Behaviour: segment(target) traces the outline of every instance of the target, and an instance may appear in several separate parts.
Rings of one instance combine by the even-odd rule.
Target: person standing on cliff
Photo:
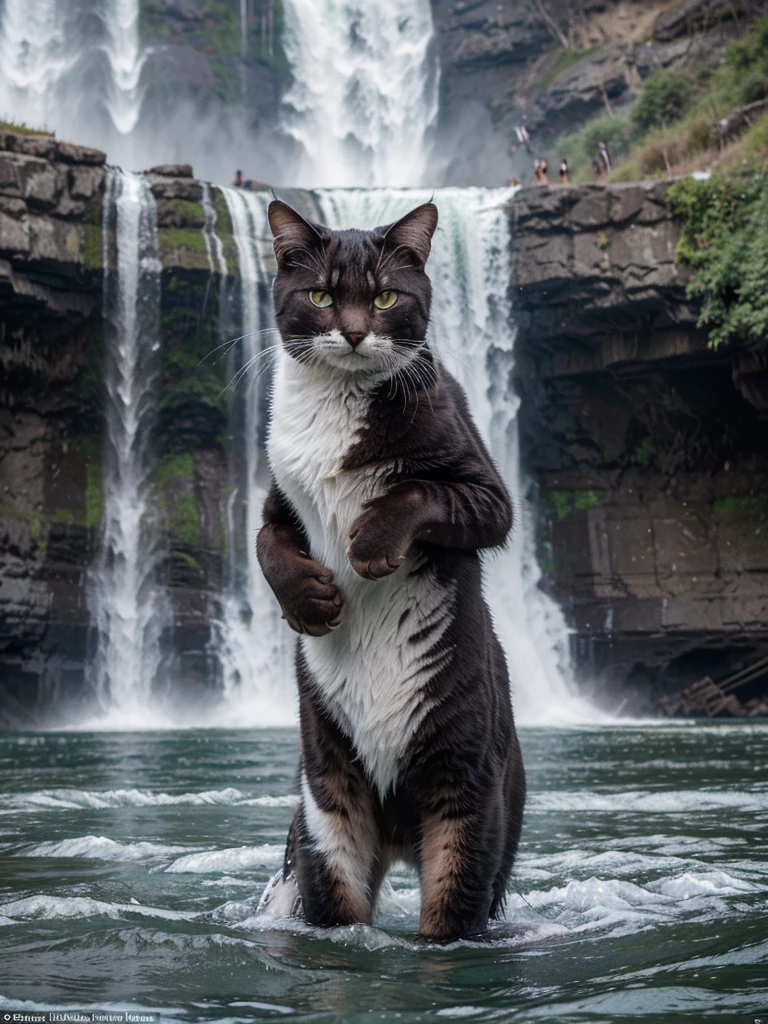
[[[242,188],[244,184],[242,171],[237,169],[233,183],[234,187]]]
[[[567,159],[563,158],[560,165],[559,175],[561,184],[569,184],[569,169]]]

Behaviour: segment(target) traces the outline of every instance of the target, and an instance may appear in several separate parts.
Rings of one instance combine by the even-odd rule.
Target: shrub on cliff
[[[751,167],[713,176],[708,181],[685,179],[677,182],[669,189],[668,200],[672,214],[683,219],[683,231],[677,248],[676,259],[692,268],[693,278],[688,288],[688,294],[703,303],[698,325],[707,330],[711,347],[735,341],[756,342],[768,339],[768,175]]]
[[[682,115],[688,105],[690,97],[690,81],[684,73],[677,69],[669,69],[656,72],[647,78],[643,85],[642,92],[632,111],[632,121],[639,136],[652,129],[665,126],[676,120]]]

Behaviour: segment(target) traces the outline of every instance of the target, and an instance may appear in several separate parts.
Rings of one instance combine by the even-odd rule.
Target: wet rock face
[[[33,725],[60,698],[74,698],[83,689],[89,642],[88,572],[98,553],[104,500],[102,480],[105,335],[102,304],[104,246],[102,212],[106,170],[102,153],[43,137],[0,131],[0,531],[0,725]],[[210,287],[210,269],[204,235],[203,186],[193,178],[191,166],[154,167],[147,175],[157,202],[160,250],[164,265],[161,316],[161,384],[156,477],[152,480],[164,521],[167,558],[164,570],[174,608],[180,659],[188,676],[200,675],[205,661],[212,603],[221,588],[223,543],[222,512],[226,482],[224,380],[198,363],[218,342],[217,287]],[[218,233],[231,260],[234,246],[223,197],[214,196]],[[107,258],[114,258],[113,240],[107,237]]]
[[[665,209],[666,183],[642,183],[623,186],[573,186],[523,190],[512,204],[518,337],[517,381],[522,394],[521,433],[524,461],[538,480],[540,556],[549,587],[563,605],[574,633],[574,649],[580,673],[616,708],[625,698],[637,711],[653,711],[659,694],[687,685],[707,674],[717,680],[768,649],[768,443],[766,350],[713,351],[696,325],[698,314],[685,295],[686,274],[673,263],[678,228]]]

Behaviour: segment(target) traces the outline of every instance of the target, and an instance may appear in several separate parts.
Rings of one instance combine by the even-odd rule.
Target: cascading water
[[[290,0],[284,4],[285,31],[282,41],[295,78],[286,98],[282,127],[297,143],[299,154],[292,176],[294,184],[315,187],[415,186],[428,183],[429,135],[438,114],[438,66],[432,43],[432,20],[429,0]]]
[[[0,115],[104,148],[109,148],[113,158],[121,159],[132,154],[133,147],[127,139],[139,123],[144,89],[140,81],[147,54],[141,43],[139,31],[140,0],[109,0],[91,13],[89,34],[84,34],[80,21],[84,11],[66,0],[36,0],[33,5],[20,0],[5,0],[0,17]]]
[[[105,48],[111,71],[109,85],[107,107],[112,123],[119,135],[126,136],[135,128],[140,116],[143,91],[140,80],[147,53],[141,47],[139,31],[139,0],[110,0],[106,9],[104,21],[106,36]]]
[[[60,80],[73,64],[73,54],[68,52],[66,26],[66,4],[59,0],[37,0],[33,5],[24,0],[5,0],[0,17],[0,116],[13,117],[15,121],[46,127],[55,124],[59,93],[57,87]]]
[[[292,681],[293,644],[273,596],[262,576],[256,557],[255,541],[269,484],[269,473],[264,452],[267,402],[266,372],[274,339],[269,291],[271,276],[266,260],[271,260],[271,236],[267,220],[268,193],[223,188],[231,218],[238,255],[240,282],[240,327],[235,394],[230,449],[231,489],[227,504],[229,542],[227,576],[220,615],[214,623],[214,650],[221,666],[225,720],[236,722],[247,720],[266,725],[289,724],[295,720],[295,696]]]
[[[90,577],[89,597],[97,644],[90,677],[102,711],[114,713],[123,725],[134,717],[139,724],[148,725],[146,713],[162,673],[161,638],[171,623],[170,603],[158,579],[162,552],[151,491],[151,434],[155,419],[155,383],[159,342],[160,264],[158,253],[156,205],[148,184],[142,176],[111,170],[108,175],[104,206],[104,310],[107,339],[106,354],[106,427],[104,469],[104,524],[100,555]],[[110,239],[115,238],[116,270],[110,270]]]

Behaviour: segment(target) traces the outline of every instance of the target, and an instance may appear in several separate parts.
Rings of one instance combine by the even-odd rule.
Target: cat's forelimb
[[[308,552],[306,539],[292,521],[287,505],[274,485],[267,499],[264,512],[265,523],[257,537],[257,556],[263,573],[278,601],[285,619],[296,632],[314,636],[326,635],[341,625],[344,617],[344,605],[341,593],[335,585],[332,571],[312,558]]]
[[[348,558],[353,569],[363,578],[377,580],[392,574],[402,565],[414,543],[424,542],[441,547],[468,550],[495,547],[503,544],[512,525],[512,507],[504,486],[491,479],[476,483],[415,480],[401,482],[382,495],[364,503],[362,513],[354,520],[349,533]]]

